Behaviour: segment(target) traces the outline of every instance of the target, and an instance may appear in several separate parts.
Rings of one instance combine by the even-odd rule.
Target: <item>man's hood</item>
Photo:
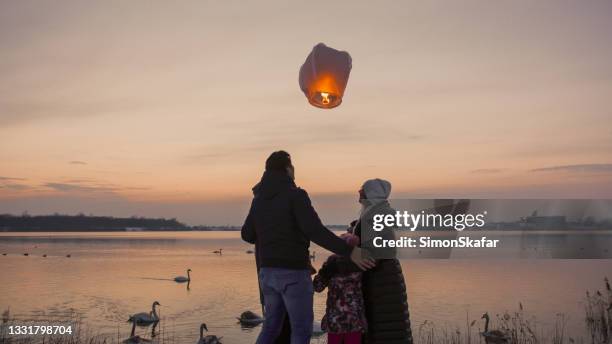
[[[269,199],[272,198],[282,191],[290,188],[295,187],[295,183],[289,176],[284,173],[276,171],[265,171],[259,183],[254,186],[252,190],[255,196],[261,197],[265,199]]]

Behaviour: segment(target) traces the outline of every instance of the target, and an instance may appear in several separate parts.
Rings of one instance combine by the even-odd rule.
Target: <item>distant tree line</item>
[[[192,228],[180,222],[175,219],[134,217],[130,217],[124,218],[118,217],[83,215],[85,214],[73,215],[64,215],[60,214],[36,216],[32,216],[25,213],[20,216],[5,214],[0,215],[0,231],[116,231],[145,230],[150,231],[173,230],[192,230]]]

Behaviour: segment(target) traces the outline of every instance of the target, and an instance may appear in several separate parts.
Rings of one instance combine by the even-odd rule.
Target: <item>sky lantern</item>
[[[334,49],[329,47],[322,43],[319,43],[313,48],[300,69],[299,78],[300,88],[304,93],[310,104],[319,108],[330,109],[336,107],[341,104],[344,93],[352,66],[352,61],[351,57],[347,52]]]

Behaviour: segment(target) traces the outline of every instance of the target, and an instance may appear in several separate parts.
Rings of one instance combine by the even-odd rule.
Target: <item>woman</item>
[[[382,259],[377,259],[375,268],[363,272],[362,286],[368,327],[363,339],[363,343],[370,344],[409,344],[413,343],[405,283],[401,266],[399,262],[395,257],[395,252],[385,248],[384,252],[372,252],[377,257],[386,257]],[[395,210],[390,206],[388,199],[391,189],[391,185],[388,181],[380,179],[372,179],[365,182],[359,192],[359,201],[361,205],[360,219],[353,222],[349,231],[361,238],[361,245],[366,250],[372,246],[371,242],[373,235],[371,228],[372,216],[376,214],[395,214]],[[318,273],[330,279],[334,274],[358,271],[358,267],[342,256],[325,263]],[[375,235],[389,238],[393,236],[393,229],[386,229],[380,232]]]

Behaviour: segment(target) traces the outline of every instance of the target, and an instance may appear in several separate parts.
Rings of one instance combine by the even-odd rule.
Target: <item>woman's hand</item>
[[[357,265],[360,269],[364,271],[375,267],[375,260],[372,258],[364,258],[362,249],[358,247],[354,247],[350,255],[350,258],[353,263]]]

